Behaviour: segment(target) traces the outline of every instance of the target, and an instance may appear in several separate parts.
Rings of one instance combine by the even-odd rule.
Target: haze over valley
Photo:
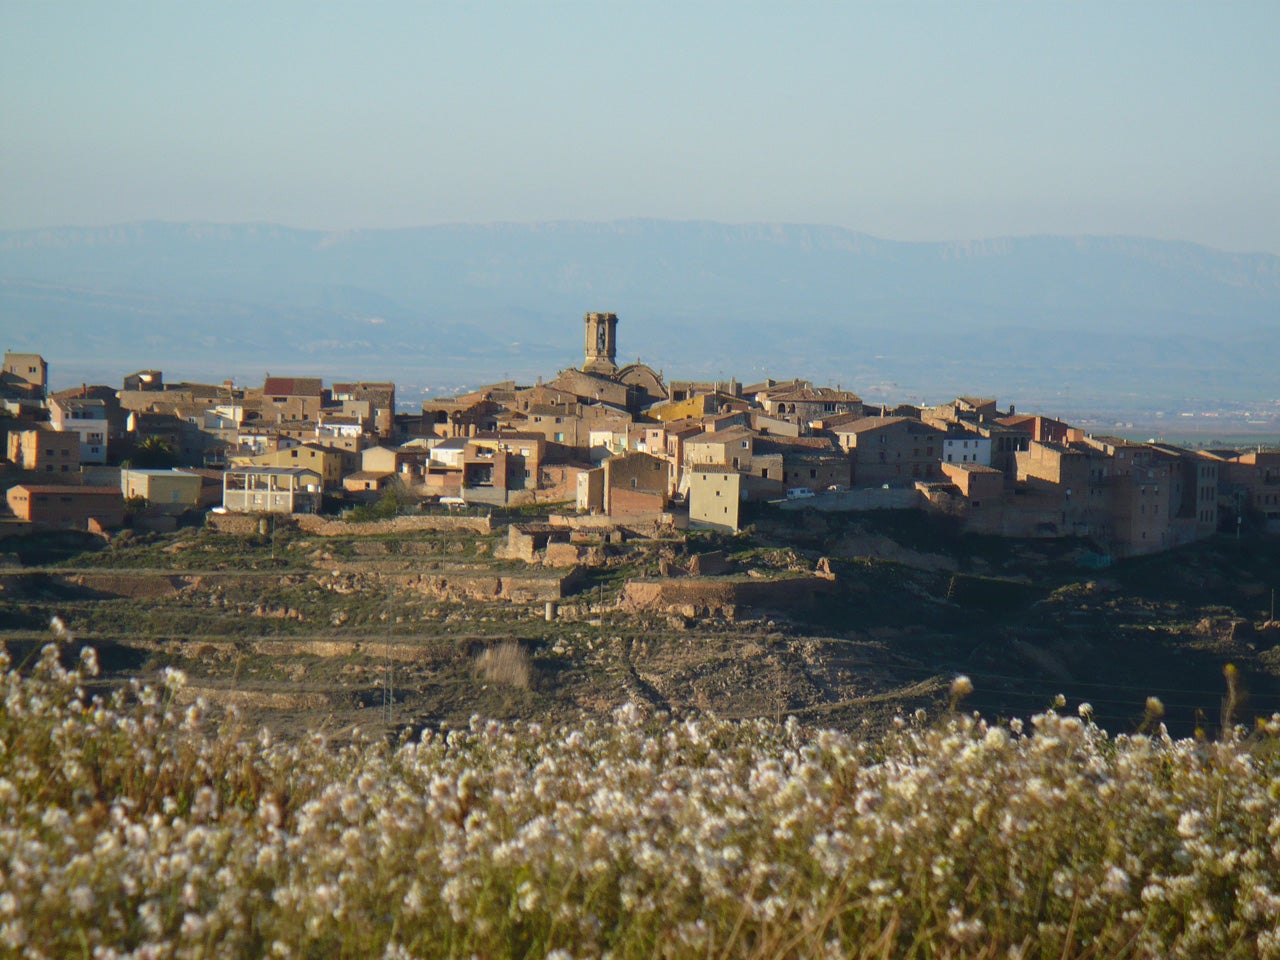
[[[1206,412],[1240,432],[1275,431],[1280,363],[1280,256],[1223,252],[1194,244],[1127,237],[1024,237],[957,243],[895,242],[828,226],[644,220],[469,224],[331,233],[260,224],[148,223],[0,232],[0,315],[25,321],[6,324],[6,348],[46,352],[63,382],[113,382],[142,363],[185,377],[258,381],[266,372],[395,378],[405,399],[509,377],[526,381],[574,362],[579,331],[568,320],[591,308],[617,311],[623,320],[619,349],[679,378],[803,376],[857,390],[869,401],[934,400],[965,392],[989,393],[1060,415],[1149,423],[1170,422],[1193,433],[1216,427]]]

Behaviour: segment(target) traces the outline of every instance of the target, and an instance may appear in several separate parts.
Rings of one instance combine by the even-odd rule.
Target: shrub
[[[505,641],[499,644],[487,647],[481,652],[476,662],[477,670],[489,682],[526,690],[530,687],[534,669],[530,655],[521,644],[515,641]]]

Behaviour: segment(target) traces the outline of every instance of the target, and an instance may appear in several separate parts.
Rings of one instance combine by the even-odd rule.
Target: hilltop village
[[[48,364],[39,354],[5,353],[1,380],[4,507],[0,535],[69,528],[107,533],[127,523],[162,531],[193,511],[209,511],[211,521],[242,515],[337,513],[355,506],[393,502],[397,512],[437,503],[443,507],[561,505],[562,512],[610,523],[739,531],[757,504],[772,503],[782,510],[855,511],[910,509],[956,517],[966,531],[1018,538],[1083,538],[1106,559],[1153,553],[1240,528],[1280,533],[1280,451],[1197,450],[1088,434],[1068,423],[974,396],[931,406],[866,404],[855,392],[799,379],[755,383],[670,381],[644,363],[617,364],[618,317],[610,312],[586,314],[584,363],[532,384],[496,383],[460,396],[424,401],[420,411],[398,412],[393,382],[324,383],[320,377],[267,377],[261,387],[166,382],[162,370],[143,370],[125,377],[122,386],[87,385],[50,393]],[[532,524],[529,537],[548,539]]]

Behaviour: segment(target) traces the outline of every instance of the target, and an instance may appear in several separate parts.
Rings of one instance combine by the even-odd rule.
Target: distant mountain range
[[[825,226],[631,220],[442,226],[329,233],[258,224],[140,223],[109,227],[0,232],[0,329],[4,348],[42,351],[56,381],[116,382],[128,370],[159,366],[169,378],[259,380],[264,371],[344,377],[390,377],[414,390],[515,377],[524,381],[581,362],[582,313],[598,310],[618,312],[620,350],[680,378],[800,376],[853,389],[872,399],[937,399],[972,391],[1062,409],[1086,400],[1153,407],[1199,397],[1246,401],[1280,396],[1280,256],[1224,253],[1192,244],[1136,238],[1030,236],[957,244],[889,241]]]

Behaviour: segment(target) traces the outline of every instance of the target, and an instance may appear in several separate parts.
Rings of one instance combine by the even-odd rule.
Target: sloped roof
[[[839,425],[833,428],[833,432],[837,434],[854,434],[868,432],[900,424],[909,424],[914,431],[941,434],[946,432],[913,418],[890,416],[874,416],[862,418],[851,423]]]
[[[771,401],[786,402],[838,402],[861,403],[861,397],[849,391],[838,390],[828,387],[806,387],[782,393],[770,393],[767,399]]]
[[[780,437],[773,435],[757,440],[754,448],[756,452],[761,454],[780,453],[787,455],[803,455],[830,454],[844,456],[843,452],[837,449],[830,438],[822,437]]]
[[[943,464],[946,468],[958,470],[966,473],[985,474],[999,474],[1003,473],[999,469],[976,463],[969,463],[965,462],[957,463],[950,462]]]
[[[691,444],[707,442],[712,443],[723,443],[754,436],[750,429],[739,425],[735,425],[720,430],[693,437],[685,442]]]
[[[54,494],[78,496],[96,496],[113,495],[122,497],[122,492],[118,486],[85,486],[63,485],[17,484],[11,489],[22,489],[33,494]]]
[[[690,466],[690,471],[694,473],[725,474],[739,473],[738,469],[727,465],[715,464],[695,464]]]
[[[269,396],[311,397],[317,398],[321,396],[322,390],[322,382],[320,378],[296,378],[274,377],[265,379],[263,390],[263,394]]]

